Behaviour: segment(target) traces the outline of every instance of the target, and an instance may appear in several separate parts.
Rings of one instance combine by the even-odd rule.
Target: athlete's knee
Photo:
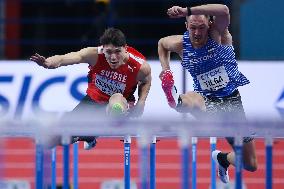
[[[199,94],[195,92],[192,92],[191,95],[190,95],[194,102],[192,103],[194,103],[194,107],[199,109],[203,111],[204,111],[206,110],[205,101],[203,97]]]
[[[180,97],[182,100],[182,107],[190,109],[188,110],[191,111],[195,111],[193,112],[200,111],[206,111],[205,102],[202,96],[199,94],[195,92],[189,92],[185,94],[181,94]]]
[[[117,100],[121,100],[125,99],[121,93],[116,93],[114,94],[110,97],[109,101]]]
[[[107,105],[106,111],[108,115],[117,115],[124,114],[127,110],[127,105],[128,107],[127,101],[123,96],[123,95],[119,93],[116,93],[114,94],[110,97],[108,107]]]
[[[111,106],[116,103],[120,103],[124,106],[125,106],[127,105],[127,101],[125,97],[120,93],[116,93],[112,95],[109,100],[109,103]]]

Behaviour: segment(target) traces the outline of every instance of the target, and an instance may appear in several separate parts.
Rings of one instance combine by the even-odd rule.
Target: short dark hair
[[[209,15],[203,15],[204,17],[210,21],[214,20],[213,19],[213,17]],[[188,17],[189,19],[191,15],[187,16],[186,17],[186,22],[188,19]]]
[[[125,46],[126,44],[126,38],[124,34],[121,30],[114,28],[109,28],[105,30],[103,35],[100,37],[100,41],[101,45],[104,45],[111,44],[117,47]]]

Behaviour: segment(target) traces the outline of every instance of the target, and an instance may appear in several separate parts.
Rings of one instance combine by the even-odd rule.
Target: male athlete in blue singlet
[[[235,57],[234,49],[232,45],[232,37],[228,30],[230,19],[229,9],[226,5],[220,4],[207,4],[184,8],[177,6],[168,9],[168,15],[173,18],[186,17],[186,27],[187,31],[182,35],[176,35],[165,37],[159,40],[158,47],[159,58],[161,63],[162,69],[160,76],[162,83],[162,87],[165,93],[170,106],[179,112],[189,112],[197,118],[201,116],[216,115],[228,115],[239,120],[245,120],[245,115],[240,94],[237,87],[245,85],[249,83],[248,79],[239,71]],[[182,66],[193,76],[194,90],[185,94],[177,95],[174,85],[174,80],[169,63],[171,51],[177,53],[182,59]],[[228,167],[235,162],[235,152],[223,153],[217,150],[212,153],[212,157],[218,165],[218,172],[221,180],[225,183],[229,182]],[[255,171],[257,167],[254,139],[250,137],[244,138],[243,155],[244,169],[251,171]],[[233,147],[234,143],[233,138],[227,138],[227,140]]]

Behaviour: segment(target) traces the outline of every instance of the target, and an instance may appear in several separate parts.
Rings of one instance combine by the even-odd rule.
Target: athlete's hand
[[[178,6],[174,6],[172,7],[167,10],[167,14],[168,14],[170,18],[178,18],[187,16],[188,12],[187,13],[187,8],[183,8]]]
[[[36,62],[38,65],[48,69],[53,69],[58,67],[58,65],[54,63],[50,60],[45,58],[45,57],[40,55],[37,53],[36,53],[30,57],[30,60]]]

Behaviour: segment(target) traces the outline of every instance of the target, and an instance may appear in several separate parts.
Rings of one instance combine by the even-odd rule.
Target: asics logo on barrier
[[[30,108],[32,111],[37,110],[43,110],[43,108],[39,105],[43,103],[46,92],[52,90],[53,99],[48,99],[48,101],[53,101],[59,103],[57,98],[60,92],[58,92],[58,86],[62,85],[66,85],[67,75],[57,75],[41,80],[39,84],[35,85],[39,80],[34,79],[32,75],[24,75],[23,77],[16,77],[16,75],[0,75],[0,85],[2,89],[0,92],[0,119],[9,114],[22,117],[21,116],[26,108]],[[68,86],[68,92],[73,99],[78,101],[83,98],[85,94],[84,94],[79,90],[81,84],[86,84],[88,79],[84,76],[74,78]],[[3,88],[7,87],[9,91],[4,91]],[[22,80],[19,82],[19,78]]]
[[[283,119],[284,117],[284,90],[283,90],[280,96],[277,100],[275,105],[276,107],[276,108],[280,114]]]

